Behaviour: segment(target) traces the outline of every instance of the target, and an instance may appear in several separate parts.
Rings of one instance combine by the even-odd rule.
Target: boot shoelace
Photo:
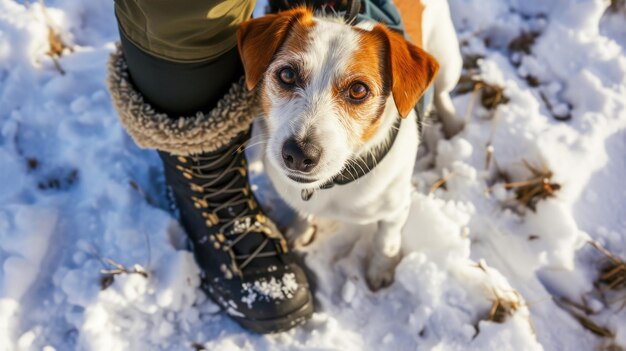
[[[208,227],[220,226],[217,234],[209,235],[208,239],[212,242],[215,249],[222,249],[230,255],[232,263],[230,268],[223,264],[220,269],[229,280],[234,274],[242,275],[242,270],[256,258],[277,256],[288,251],[285,240],[265,225],[266,219],[262,212],[252,213],[258,206],[247,183],[242,187],[236,185],[240,179],[236,174],[224,187],[217,188],[213,186],[230,173],[237,172],[242,177],[246,177],[247,173],[245,158],[243,159],[244,144],[236,145],[215,156],[189,156],[192,162],[188,168],[178,165],[177,169],[183,172],[183,176],[190,181],[195,178],[206,182],[200,184],[190,183],[191,190],[203,195],[199,197],[192,196],[195,208],[203,209],[202,214]],[[235,254],[233,248],[250,233],[254,232],[266,235],[263,241],[251,254]],[[215,174],[207,174],[202,171],[213,169],[235,153],[232,161],[219,172]],[[231,195],[219,205],[209,210],[211,200],[223,195]],[[273,251],[263,251],[272,240],[278,243]],[[227,210],[232,218],[220,218],[217,212]],[[226,240],[225,229],[232,225],[232,229],[228,237],[235,236],[230,240]],[[241,205],[245,205],[239,213],[233,213],[232,209]],[[186,157],[178,157],[179,163],[188,163]],[[204,244],[208,238],[204,236],[199,242]]]

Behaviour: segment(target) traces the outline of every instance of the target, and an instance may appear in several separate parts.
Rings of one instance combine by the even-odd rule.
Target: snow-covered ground
[[[587,242],[593,239],[617,257],[626,257],[626,11],[601,0],[450,0],[451,11],[470,73],[485,86],[500,86],[506,102],[488,110],[481,101],[481,90],[455,96],[458,112],[469,120],[468,128],[452,140],[442,140],[436,123],[427,127],[414,179],[416,190],[410,218],[404,231],[404,256],[391,287],[373,294],[365,286],[362,267],[373,228],[320,222],[316,241],[301,252],[314,275],[318,311],[307,325],[279,335],[261,336],[248,333],[226,317],[198,288],[197,268],[185,244],[185,236],[169,210],[160,163],[155,152],[138,149],[119,124],[104,84],[106,62],[117,38],[111,0],[48,0],[45,8],[33,1],[0,0],[0,350],[432,350],[617,350],[626,345],[626,289],[609,290],[597,281],[607,259]],[[267,187],[267,180],[257,171],[257,189],[272,216],[287,221],[289,214]],[[48,54],[50,25],[69,46],[55,64]],[[533,187],[539,199],[524,207],[516,198]],[[117,269],[113,262],[128,271],[103,280],[102,269]],[[525,188],[515,183],[539,179]]]

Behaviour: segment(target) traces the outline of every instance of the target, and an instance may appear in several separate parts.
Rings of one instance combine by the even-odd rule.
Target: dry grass
[[[613,304],[617,301],[621,301],[620,310],[626,305],[626,294],[622,294],[620,298],[610,301],[606,297],[610,291],[614,295],[619,294],[626,291],[626,263],[603,247],[597,241],[591,240],[588,243],[599,252],[602,254],[603,258],[599,266],[599,277],[594,281],[595,291],[594,295],[602,300],[606,306]],[[579,322],[582,327],[599,336],[605,338],[605,345],[601,346],[600,350],[623,351],[622,347],[614,342],[615,333],[610,329],[594,320],[593,317],[597,312],[591,309],[586,303],[587,299],[583,295],[582,303],[575,302],[563,297],[559,298],[554,298],[555,303]]]
[[[482,55],[465,55],[463,58],[463,69],[466,70],[478,70],[479,68],[478,61],[484,58]]]
[[[193,350],[198,351],[202,351],[206,350],[206,349],[203,344],[196,342],[192,342],[191,345],[190,345]]]
[[[493,110],[499,105],[507,103],[509,99],[504,93],[504,88],[497,85],[488,83],[478,76],[476,75],[463,75],[460,79],[459,83],[455,91],[455,93],[460,95],[472,92],[475,93],[480,93],[480,101],[482,106],[488,110]]]
[[[532,49],[537,39],[541,34],[540,32],[532,31],[530,32],[523,32],[509,43],[508,50],[513,53],[520,53],[526,55],[532,55]],[[552,116],[556,119],[562,121],[566,121],[572,118],[571,112],[572,107],[570,103],[567,103],[568,107],[567,112],[562,112],[558,113],[550,101],[543,92],[540,91],[539,94],[544,104]],[[536,88],[540,86],[541,82],[537,76],[529,75],[524,78],[530,87]]]
[[[529,86],[535,88],[540,86],[541,85],[541,81],[536,77],[532,75],[529,75],[525,77],[525,79]]]
[[[64,42],[61,38],[59,34],[49,24],[48,31],[48,39],[50,47],[47,54],[52,57],[61,57],[64,51],[69,48]]]
[[[582,327],[601,337],[610,338],[614,338],[614,333],[609,329],[597,323],[590,318],[591,314],[593,313],[587,306],[576,303],[566,298],[554,298],[555,303],[564,310],[568,312],[571,316],[579,322]]]
[[[619,308],[620,310],[626,307],[626,263],[621,259],[613,254],[603,247],[596,241],[590,239],[589,244],[603,255],[603,259],[599,265],[599,276],[594,282],[597,291],[604,303],[608,305],[619,303]],[[611,299],[606,298],[609,293],[613,293]]]
[[[491,140],[493,136],[491,136],[489,141],[486,146],[485,151],[485,170],[488,170],[493,162],[495,163],[494,155],[495,151],[495,147],[493,145]]]
[[[59,58],[67,51],[73,51],[73,48],[64,42],[59,32],[50,15],[48,14],[47,9],[43,0],[39,0],[42,10],[48,29],[48,34],[49,50],[45,53],[52,59],[56,69],[58,70],[60,74],[65,75],[65,70],[61,66],[59,62]]]
[[[492,288],[492,292],[493,296],[492,301],[492,305],[488,313],[481,319],[498,323],[502,323],[515,313],[522,305],[522,299],[520,293],[512,289],[512,294],[508,294],[508,297],[504,297],[494,288]],[[486,273],[487,271],[484,261],[480,260],[475,266],[477,268]]]
[[[614,343],[610,343],[607,345],[602,346],[601,350],[604,351],[624,351],[624,348],[621,346]]]
[[[138,274],[146,278],[148,277],[148,273],[146,272],[144,268],[139,265],[135,264],[132,268],[127,268],[121,264],[107,258],[107,259],[102,260],[106,263],[113,267],[112,269],[102,269],[101,272],[102,275],[100,280],[101,290],[105,290],[114,282],[115,276],[122,274]]]
[[[527,55],[531,54],[531,47],[535,44],[536,38],[540,36],[541,32],[522,32],[519,36],[515,38],[510,42],[508,46],[508,50],[512,52],[519,52],[523,53]]]
[[[607,260],[603,265],[600,272],[601,273],[596,282],[597,284],[605,287],[610,290],[617,290],[626,288],[626,264],[621,260],[603,248],[595,241],[590,241],[591,245],[606,256]]]
[[[129,186],[140,194],[141,197],[149,204],[153,206],[157,206],[157,202],[147,193],[140,187],[138,183],[133,180],[129,180]]]
[[[434,192],[438,189],[441,188],[445,190],[447,190],[446,182],[451,178],[456,175],[454,172],[452,172],[439,179],[434,183],[431,186],[429,190],[429,194]]]
[[[74,185],[78,181],[79,175],[79,171],[76,169],[69,169],[66,174],[62,175],[53,175],[46,178],[38,182],[37,187],[41,190],[64,190],[68,189]],[[29,168],[29,170],[33,170],[37,168],[39,163],[31,163],[29,160],[28,167],[34,166],[36,168]]]
[[[541,177],[534,178],[528,181],[517,184],[518,188],[516,190],[516,199],[523,205],[534,211],[536,210],[536,204],[541,200],[554,196],[555,192],[560,189],[560,185],[550,181],[551,173],[550,174],[539,176]],[[509,187],[514,183],[508,183]]]
[[[27,158],[26,163],[27,161],[27,167],[29,171],[33,171],[39,168],[39,162],[36,158],[32,157],[31,158]]]
[[[541,169],[534,167],[524,160],[524,164],[532,174],[532,176],[529,180],[516,182],[508,182],[501,185],[506,189],[515,189],[516,200],[522,205],[534,211],[536,210],[536,206],[539,201],[555,196],[555,193],[561,188],[560,184],[553,182],[552,179],[553,173],[545,167]],[[487,189],[488,193],[492,191],[493,187]]]
[[[509,99],[504,93],[504,88],[500,86],[486,82],[480,75],[480,67],[479,63],[483,56],[476,54],[463,54],[463,72],[458,83],[453,92],[453,96],[471,93],[472,97],[467,107],[464,120],[467,124],[470,120],[476,103],[479,101],[484,108],[492,112],[489,118],[492,119],[495,114],[496,109],[499,105],[507,103]]]
[[[515,291],[515,298],[504,298],[498,295],[494,289],[494,298],[492,302],[492,306],[489,312],[483,319],[497,323],[503,323],[515,313],[521,306],[521,299],[518,292]]]
[[[567,113],[563,114],[557,113],[554,108],[552,104],[543,92],[540,92],[540,96],[546,107],[554,118],[561,121],[566,121],[571,119],[572,117],[571,113],[572,105],[569,103],[567,103],[568,106]]]
[[[512,295],[510,294],[506,297],[501,296],[495,289],[492,289],[493,296],[492,300],[492,304],[489,310],[478,322],[483,321],[487,321],[495,323],[504,323],[516,313],[524,304],[522,301],[521,296],[517,291],[513,291]],[[479,322],[474,325],[476,332],[474,336],[475,338],[480,332]],[[479,268],[485,269],[479,265]],[[532,329],[532,324],[530,324],[530,325]]]

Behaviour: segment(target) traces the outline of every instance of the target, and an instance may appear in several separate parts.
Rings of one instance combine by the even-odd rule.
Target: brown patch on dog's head
[[[274,14],[270,14],[260,18],[247,21],[241,24],[237,32],[238,42],[238,48],[245,71],[246,83],[249,90],[253,89],[262,78],[274,55],[283,44],[289,33],[292,33],[296,24],[310,27],[313,23],[313,15],[311,11],[302,7]]]
[[[305,21],[297,21],[292,25],[288,34],[280,48],[279,48],[272,59],[285,63],[282,68],[288,67],[294,70],[296,76],[297,86],[303,87],[308,85],[310,77],[309,71],[305,69],[302,60],[302,56],[306,51],[312,39],[310,33],[314,25],[312,18]],[[293,98],[297,89],[275,89],[274,91],[282,98],[287,99]],[[280,70],[276,70],[271,73],[276,79]],[[267,101],[267,97],[263,95],[263,101]],[[271,66],[271,62],[268,64]]]
[[[352,119],[360,123],[363,128],[360,138],[364,142],[368,141],[374,136],[380,125],[385,107],[386,101],[390,93],[391,84],[391,80],[386,73],[387,69],[387,63],[385,57],[385,42],[378,36],[369,31],[357,30],[359,37],[359,49],[354,54],[351,62],[346,68],[346,77],[353,77],[351,82],[344,83],[344,85],[353,84],[355,81],[364,83],[368,86],[374,98],[360,104],[346,103],[345,107]]]
[[[390,76],[392,81],[392,91],[394,100],[399,113],[403,118],[407,116],[433,81],[439,68],[439,65],[435,58],[420,48],[410,43],[401,35],[389,29],[382,25],[376,25],[371,32],[379,36],[386,44],[386,58],[389,68],[387,72]]]
[[[378,97],[362,104],[352,104],[344,101],[343,105],[353,119],[362,126],[360,139],[364,142],[368,141],[375,135],[381,124],[387,98],[391,92],[398,111],[401,117],[406,117],[414,107],[436,76],[439,66],[436,60],[430,55],[418,47],[410,43],[402,36],[381,25],[377,25],[370,31],[355,28],[359,36],[359,49],[353,56],[351,62],[346,68],[346,77],[351,77],[349,82],[339,83],[335,90],[340,91],[348,85],[355,81],[362,81],[371,88],[373,97]]]

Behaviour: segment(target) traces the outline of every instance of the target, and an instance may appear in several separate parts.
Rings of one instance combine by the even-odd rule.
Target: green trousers
[[[236,31],[239,24],[250,18],[255,5],[255,0],[227,0],[223,1],[213,0],[115,0],[115,12],[121,29],[126,37],[134,44],[150,54],[164,59],[183,63],[213,60],[236,46]]]
[[[236,32],[239,24],[250,18],[255,5],[255,0],[228,0],[224,1],[210,0],[115,0],[115,9],[123,51],[132,83],[150,104],[174,118],[193,115],[199,111],[205,112],[211,110],[215,104],[228,90],[231,84],[244,74],[236,46]]]

